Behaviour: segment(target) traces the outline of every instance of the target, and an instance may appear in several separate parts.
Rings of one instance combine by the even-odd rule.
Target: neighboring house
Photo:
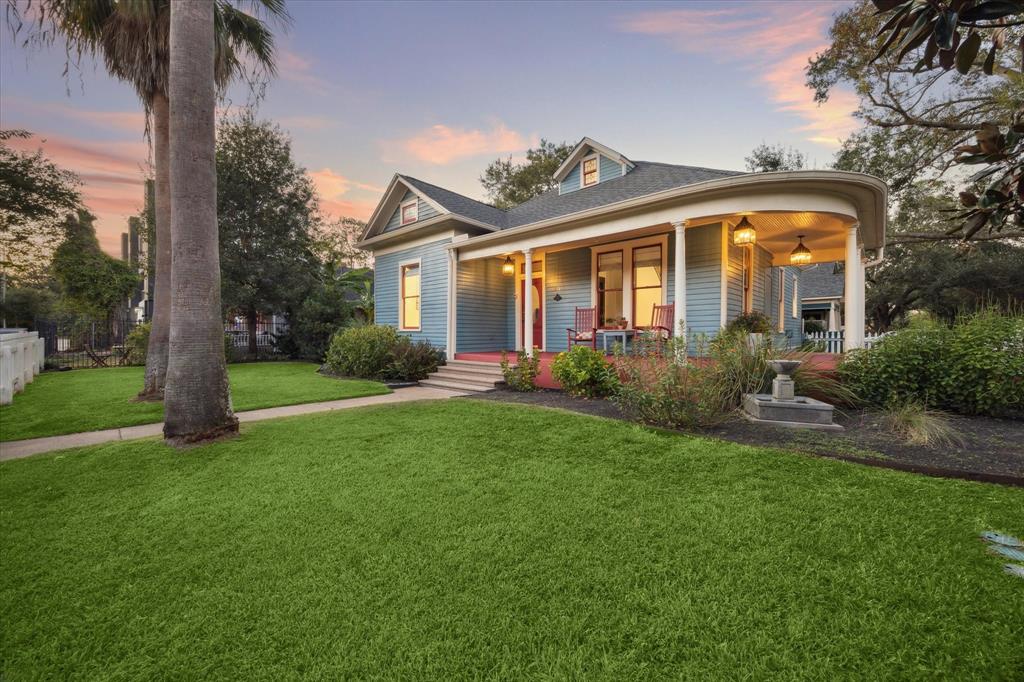
[[[863,333],[863,262],[865,250],[878,250],[885,241],[887,187],[881,180],[861,174],[838,171],[802,171],[754,174],[634,160],[586,137],[553,176],[559,187],[505,211],[412,177],[395,174],[358,245],[374,253],[376,321],[444,349],[450,360],[461,354],[536,347],[548,353],[567,349],[566,329],[573,326],[575,308],[597,306],[601,320],[625,319],[630,327],[648,324],[655,303],[674,303],[675,327],[712,334],[744,311],[763,310],[794,345],[801,340],[800,269],[790,265],[800,234],[811,258],[800,263],[850,261],[845,308],[852,328],[847,347],[860,347]],[[736,229],[745,216],[756,231],[754,244],[737,245]]]
[[[839,331],[843,328],[841,314],[845,283],[845,272],[841,261],[821,263],[803,267],[800,277],[802,316],[804,321],[814,320],[820,322],[824,330],[831,331]]]

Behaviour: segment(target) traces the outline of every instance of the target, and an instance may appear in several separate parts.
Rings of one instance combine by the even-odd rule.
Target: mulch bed
[[[771,447],[928,475],[1024,486],[1024,421],[981,417],[951,416],[953,426],[963,439],[963,444],[956,446],[917,446],[903,441],[887,427],[879,413],[857,410],[837,415],[836,421],[844,426],[843,432],[781,428],[752,423],[740,416],[733,417],[716,427],[692,433],[697,435],[753,445]],[[543,390],[532,393],[521,393],[501,389],[488,393],[473,395],[472,399],[495,400],[563,409],[597,416],[626,420],[626,416],[610,401],[578,399],[556,390]]]

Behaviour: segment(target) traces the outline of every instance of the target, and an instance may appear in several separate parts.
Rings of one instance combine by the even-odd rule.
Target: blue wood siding
[[[439,215],[439,212],[430,204],[426,202],[411,191],[407,191],[403,197],[398,208],[394,212],[382,232],[387,232],[402,227],[401,222],[401,204],[415,197],[418,199],[417,210],[417,223]],[[411,222],[409,225],[416,224]]]
[[[457,280],[456,347],[457,352],[472,352],[511,349],[515,346],[514,325],[514,308],[510,303],[513,299],[513,277],[501,274],[502,260],[489,258],[459,263]],[[513,319],[509,321],[510,313]]]
[[[448,261],[446,245],[450,243],[450,237],[433,242],[382,255],[375,255],[375,273],[374,290],[376,323],[399,327],[399,263],[420,258],[421,264],[421,331],[399,331],[415,340],[423,340],[440,349],[445,348],[447,333],[447,307]]]
[[[727,288],[727,309],[726,322],[733,320],[743,312],[743,284],[742,280],[743,270],[743,251],[744,247],[733,244],[732,234],[735,230],[730,226],[728,241]]]
[[[761,246],[754,246],[754,255],[753,291],[752,300],[752,309],[768,314],[769,310],[768,285],[769,287],[772,261],[771,254]]]
[[[716,224],[686,229],[686,257],[687,275],[686,280],[687,308],[685,317],[689,333],[716,334],[720,326],[721,237],[721,224]],[[667,302],[674,302],[674,232],[669,235],[668,246]]]
[[[621,177],[623,173],[621,164],[609,158],[602,155],[598,155],[599,169],[599,183],[616,178]],[[563,194],[580,190],[581,174],[582,162],[576,164],[573,168],[560,183],[560,193]]]
[[[773,328],[776,332],[776,345],[794,347],[799,346],[802,342],[802,303],[798,301],[796,318],[792,314],[792,305],[795,286],[799,296],[799,280],[800,272],[799,268],[783,266],[771,268],[771,289],[770,293],[771,301],[768,314],[772,320]],[[783,332],[777,333],[778,328],[780,309],[778,295],[780,271],[784,273],[782,302]]]
[[[567,336],[566,329],[573,326],[575,318],[575,307],[591,307],[591,252],[589,248],[580,248],[571,250],[548,253],[545,260],[545,316],[546,328],[545,350],[549,352],[558,352],[567,350]],[[561,296],[560,302],[553,299],[556,294]]]

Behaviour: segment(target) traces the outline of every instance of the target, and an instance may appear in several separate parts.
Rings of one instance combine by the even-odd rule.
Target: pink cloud
[[[284,79],[296,83],[313,92],[320,93],[326,90],[332,89],[332,85],[327,81],[314,73],[314,64],[312,60],[289,50],[282,50],[277,53],[277,71],[279,76]]]
[[[857,98],[852,92],[844,91],[834,93],[829,102],[820,106],[813,101],[813,93],[806,87],[804,71],[808,60],[827,46],[827,33],[836,5],[831,3],[737,3],[718,9],[678,9],[643,12],[622,18],[618,26],[622,31],[658,37],[667,41],[679,52],[709,54],[722,61],[744,64],[756,72],[755,79],[765,87],[776,110],[793,113],[807,122],[796,129],[807,133],[809,141],[834,146],[860,126],[851,114],[857,107]]]
[[[367,183],[352,180],[328,168],[308,172],[320,196],[320,206],[323,211],[334,218],[348,217],[365,220],[370,216],[385,188]],[[345,196],[353,189],[378,196],[374,198],[355,199]]]
[[[443,165],[466,158],[492,154],[505,154],[524,150],[534,142],[533,138],[529,138],[499,122],[489,130],[455,128],[440,124],[434,125],[407,138],[385,143],[391,155],[410,156],[419,161],[437,165]]]
[[[14,139],[7,141],[12,147],[31,152],[41,149],[46,157],[61,167],[75,172],[83,181],[82,191],[83,203],[96,217],[97,235],[104,250],[115,256],[120,256],[120,233],[127,230],[127,218],[139,213],[144,203],[143,188],[149,149],[144,142],[94,142],[57,135],[40,136],[27,139]]]

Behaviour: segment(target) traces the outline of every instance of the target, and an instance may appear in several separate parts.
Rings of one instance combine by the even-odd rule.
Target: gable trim
[[[401,175],[395,174],[369,220],[360,240],[361,242],[380,235],[391,215],[396,209],[400,211],[406,192],[411,192],[421,200],[435,209],[441,216],[440,217],[451,215],[450,211],[406,181]],[[400,228],[407,228],[429,224],[433,218],[421,222],[417,220],[400,226]]]

